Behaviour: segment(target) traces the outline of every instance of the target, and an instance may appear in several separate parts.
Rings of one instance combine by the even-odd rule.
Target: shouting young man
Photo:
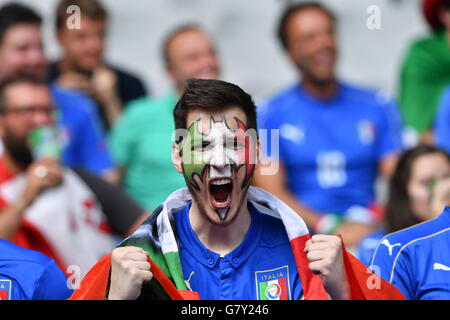
[[[367,287],[368,277],[377,277],[366,273],[366,268],[343,250],[341,240],[338,236],[316,235],[310,238],[305,224],[297,214],[284,203],[266,191],[251,186],[252,177],[259,160],[259,142],[256,129],[256,107],[251,97],[236,85],[218,80],[190,79],[174,110],[176,132],[172,152],[172,159],[176,170],[184,175],[187,187],[174,192],[137,231],[91,270],[71,299],[136,299],[140,298],[205,299],[333,299],[401,297],[393,288],[379,279],[379,287]]]

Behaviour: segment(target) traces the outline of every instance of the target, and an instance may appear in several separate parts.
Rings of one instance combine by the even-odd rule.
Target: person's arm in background
[[[45,189],[58,185],[62,180],[62,169],[59,163],[54,159],[47,159],[49,158],[36,161],[32,164],[31,164],[26,173],[26,178],[27,180],[25,189],[23,192],[14,203],[6,204],[4,208],[0,210],[0,239],[11,240],[21,226],[22,217],[25,211],[41,193]],[[46,174],[43,178],[38,171],[46,170]]]
[[[82,167],[89,171],[98,175],[110,183],[118,183],[119,179],[117,169],[114,165],[103,129],[93,101],[87,97],[85,99],[85,121],[83,121],[83,127],[80,131],[79,144],[79,149]]]
[[[448,87],[442,96],[438,110],[435,120],[434,127],[434,141],[437,146],[445,150],[450,153],[450,87]]]

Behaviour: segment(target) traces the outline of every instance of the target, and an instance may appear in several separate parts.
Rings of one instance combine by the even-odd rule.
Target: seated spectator
[[[432,29],[432,33],[428,36],[418,40],[413,43],[408,50],[402,65],[400,84],[399,101],[405,123],[413,134],[424,141],[429,143],[431,142],[429,132],[432,128],[434,122],[440,99],[445,87],[450,84],[450,0],[423,0],[423,11],[426,19]]]
[[[38,252],[22,248],[0,238],[0,300],[64,300],[70,297],[73,291],[67,284],[67,279],[64,273],[59,269],[54,260],[49,258]]]
[[[385,210],[385,218],[381,227],[361,241],[357,251],[358,257],[360,261],[369,266],[376,248],[380,242],[386,235],[409,227],[418,223],[426,221],[439,215],[447,204],[450,204],[448,194],[450,191],[450,156],[444,151],[433,146],[425,145],[420,145],[405,152],[400,158],[395,171],[390,181],[388,199]]]
[[[130,104],[110,134],[110,145],[113,157],[121,168],[122,182],[125,189],[140,205],[150,211],[154,210],[173,190],[182,187],[184,183],[183,178],[172,169],[171,157],[172,135],[175,129],[172,119],[175,105],[184,89],[186,79],[193,78],[213,79],[219,77],[219,66],[213,45],[203,31],[196,27],[190,25],[181,27],[169,34],[163,48],[167,72],[174,83],[175,87],[172,91],[160,97],[138,99]]]
[[[84,91],[94,98],[100,108],[100,115],[105,128],[109,129],[119,117],[123,107],[132,100],[145,96],[146,92],[144,85],[137,77],[114,66],[104,61],[104,51],[107,31],[108,13],[99,0],[61,0],[58,5],[56,11],[56,21],[57,39],[63,51],[62,59],[51,64],[49,75],[49,79],[65,87]],[[80,28],[68,28],[66,22],[69,16],[67,8],[73,5],[78,6],[81,13]]]
[[[6,80],[0,85],[0,136],[4,144],[4,154],[0,159],[0,238],[10,240],[20,246],[38,251],[54,259],[63,271],[68,266],[77,265],[83,275],[100,258],[115,246],[118,237],[123,237],[130,233],[147,215],[119,189],[82,170],[65,169],[58,161],[59,148],[54,127],[54,110],[48,85],[41,79],[35,79],[28,77],[19,77]]]
[[[342,233],[347,246],[353,246],[372,229],[371,225],[376,219],[377,206],[374,186],[378,175],[389,177],[395,164],[401,145],[401,122],[394,103],[379,93],[344,83],[335,76],[337,49],[335,34],[335,17],[329,10],[317,3],[303,3],[288,7],[281,18],[278,29],[279,38],[290,59],[301,74],[301,82],[290,87],[259,107],[259,128],[268,130],[267,142],[262,139],[263,152],[271,161],[271,166],[279,168],[275,174],[263,174],[264,165],[255,177],[255,185],[265,189],[279,197],[301,215],[312,229],[320,233]],[[279,130],[279,140],[271,143],[271,130]],[[275,155],[276,145],[279,141],[279,153]]]
[[[82,167],[90,172],[110,180],[115,180],[115,169],[106,146],[105,138],[96,111],[96,107],[92,100],[80,92],[64,89],[53,83],[50,87],[55,106],[60,114],[57,119],[63,145],[62,161],[65,166],[72,167]],[[37,77],[44,79],[46,74],[47,64],[44,54],[40,28],[42,19],[38,14],[29,8],[19,4],[11,3],[0,8],[0,80],[16,75],[23,75]]]

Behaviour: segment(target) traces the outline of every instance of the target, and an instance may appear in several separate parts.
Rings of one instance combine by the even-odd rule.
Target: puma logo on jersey
[[[401,246],[401,243],[397,243],[392,245],[390,244],[388,239],[385,239],[380,243],[386,246],[388,248],[389,254],[391,257],[393,250],[393,248],[397,246]]]
[[[450,271],[450,267],[447,266],[440,263],[434,263],[433,266],[433,270],[437,270]]]

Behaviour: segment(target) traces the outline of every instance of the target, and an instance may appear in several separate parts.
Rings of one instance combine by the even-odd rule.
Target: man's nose
[[[210,161],[210,165],[213,167],[218,171],[219,171],[223,170],[226,166],[230,164],[230,162],[227,156],[225,148],[221,147],[217,147],[213,152],[213,154]]]

